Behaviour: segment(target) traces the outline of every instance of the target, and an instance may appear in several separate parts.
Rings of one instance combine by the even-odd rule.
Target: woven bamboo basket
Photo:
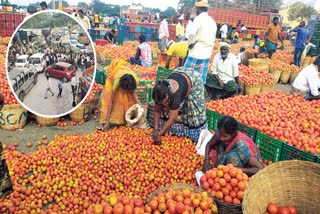
[[[293,83],[297,76],[298,76],[299,72],[291,72],[289,79],[289,83]]]
[[[186,189],[191,190],[191,192],[197,193],[201,193],[202,191],[201,189],[195,186],[183,183],[176,183],[174,184],[170,184],[159,188],[155,191],[150,194],[147,200],[147,204],[148,203],[155,197],[161,193],[164,192],[169,189],[177,190],[181,190]]]
[[[255,70],[258,71],[268,71],[269,69],[269,67],[270,59],[266,58],[252,58],[254,59],[249,59],[249,66]]]
[[[239,87],[240,85],[241,93],[239,94],[244,95],[245,95],[245,84],[241,82],[240,81]]]
[[[76,109],[72,112],[71,111],[70,116],[72,120],[73,121],[77,122],[84,121],[88,121],[90,119],[92,110],[91,105],[91,101],[88,101],[86,100]]]
[[[43,117],[36,115],[36,119],[37,123],[43,126],[55,126],[58,122],[60,118],[49,118]]]
[[[242,204],[237,205],[237,204],[226,203],[226,202],[220,200],[215,198],[214,201],[215,201],[217,205],[218,211],[219,214],[243,214],[242,208]]]
[[[97,108],[97,107],[99,103],[102,92],[102,90],[99,91],[98,90],[95,94],[95,97],[91,100],[90,107],[93,108]]]
[[[0,125],[2,129],[6,129],[8,130],[13,129],[22,128],[25,126],[27,119],[28,112],[27,111],[22,105],[18,104],[13,104],[11,105],[4,105],[4,106],[0,112],[2,113],[2,118],[4,118],[3,122],[0,122]]]
[[[244,214],[260,214],[265,213],[268,203],[275,203],[281,206],[296,206],[299,214],[318,214],[320,209],[320,205],[319,201],[320,197],[320,165],[309,161],[292,160],[288,161],[283,161],[274,163],[260,171],[252,177],[251,177],[244,193],[243,206],[243,210]]]
[[[246,83],[245,88],[245,93],[246,95],[250,95],[257,94],[261,92],[261,89],[262,85],[247,85]]]
[[[261,87],[261,93],[273,91],[273,89],[274,85],[269,85],[263,84]]]
[[[273,76],[274,80],[274,84],[278,83],[281,76],[282,71],[278,71],[270,70],[270,72]]]
[[[280,83],[285,84],[287,84],[291,74],[291,72],[282,72],[280,78]]]

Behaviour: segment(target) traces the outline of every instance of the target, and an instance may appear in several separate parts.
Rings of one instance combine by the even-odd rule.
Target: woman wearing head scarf
[[[213,61],[212,68],[212,73],[208,75],[207,80],[205,85],[207,90],[210,94],[212,99],[222,99],[230,97],[235,95],[240,91],[239,83],[238,62],[237,58],[234,54],[230,52],[231,47],[230,44],[221,41],[220,46],[220,53],[215,56]]]
[[[139,78],[137,74],[128,67],[129,63],[123,60],[113,60],[108,68],[107,77],[103,93],[101,104],[101,112],[99,130],[107,130],[111,124],[117,125],[121,125],[125,124],[125,115],[128,109],[133,105],[140,102],[139,101],[135,91],[139,82]]]
[[[212,169],[211,162],[215,165],[214,166],[231,164],[236,167],[240,168],[249,176],[253,175],[263,168],[262,158],[259,149],[255,143],[245,134],[238,131],[238,122],[233,118],[229,116],[223,116],[218,123],[218,129],[215,134],[212,138],[208,143],[206,147],[205,154],[205,158],[203,166],[203,171],[205,172]]]

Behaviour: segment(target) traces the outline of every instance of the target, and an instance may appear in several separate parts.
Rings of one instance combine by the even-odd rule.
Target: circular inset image
[[[11,89],[24,107],[34,114],[45,117],[58,117],[63,116],[71,112],[78,107],[86,98],[90,91],[94,81],[96,61],[95,53],[92,41],[88,32],[74,17],[64,12],[56,10],[45,10],[28,17],[16,30],[11,39],[7,53],[7,75]]]

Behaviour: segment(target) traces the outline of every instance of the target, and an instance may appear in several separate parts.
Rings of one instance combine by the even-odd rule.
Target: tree
[[[81,8],[82,9],[86,10],[90,7],[89,6],[86,2],[79,2],[77,6]]]
[[[120,15],[120,6],[118,5],[108,5],[104,3],[99,0],[93,0],[91,4],[92,9],[93,7],[94,12],[97,12],[101,14],[113,15],[115,14]]]
[[[168,17],[169,18],[170,18],[176,14],[176,10],[172,7],[169,7],[164,11],[164,15]]]
[[[305,19],[311,18],[310,17],[311,15],[315,15],[319,12],[312,7],[305,4],[301,2],[297,2],[293,4],[292,4],[289,9],[288,14],[289,14],[288,19],[290,21],[298,20],[301,21]]]
[[[160,13],[162,11],[158,8],[153,8],[152,11],[154,13]]]
[[[50,1],[49,5],[48,3],[48,8],[53,8],[53,2],[55,2],[55,5],[56,9],[57,9],[59,5],[59,1],[57,0],[53,1]],[[69,5],[67,1],[63,0],[62,2],[62,6],[64,7],[68,7]]]

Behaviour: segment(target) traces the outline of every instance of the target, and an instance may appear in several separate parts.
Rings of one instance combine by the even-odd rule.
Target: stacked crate
[[[316,45],[316,47],[311,49],[309,53],[311,56],[315,56],[319,54],[320,53],[319,48],[320,50],[320,16],[319,19],[309,21],[308,26],[311,36],[312,37],[310,42],[315,45]],[[309,23],[311,22],[312,24]]]
[[[0,36],[3,37],[11,37],[15,30],[23,20],[24,19],[24,15],[16,13],[0,13]]]

